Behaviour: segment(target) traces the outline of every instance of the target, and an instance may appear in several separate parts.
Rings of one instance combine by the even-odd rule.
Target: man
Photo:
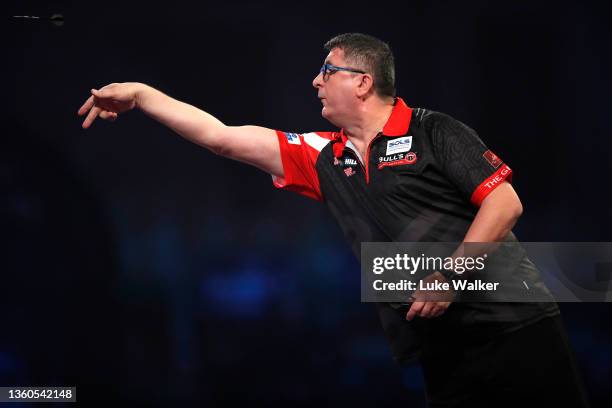
[[[336,132],[290,133],[254,126],[228,126],[209,114],[140,83],[111,84],[92,92],[78,113],[86,116],[82,128],[88,128],[97,117],[113,121],[121,113],[137,108],[187,139],[223,156],[250,164],[272,175],[274,185],[326,203],[358,256],[361,242],[443,241],[448,242],[477,242],[516,241],[511,231],[522,211],[522,205],[510,182],[513,171],[485,146],[472,129],[446,115],[423,109],[412,109],[395,95],[395,77],[393,56],[387,44],[371,36],[353,33],[340,35],[330,40],[325,46],[329,53],[313,84],[322,103],[322,116],[342,130]],[[417,295],[411,304],[378,303],[377,307],[395,358],[401,363],[418,357],[424,368],[428,400],[432,407],[523,405],[530,406],[553,405],[555,400],[574,406],[586,406],[559,317],[558,308],[553,301],[542,303],[450,303],[451,298],[425,300]],[[516,265],[517,273],[536,274],[531,262],[522,257]],[[449,278],[436,273],[436,280]]]

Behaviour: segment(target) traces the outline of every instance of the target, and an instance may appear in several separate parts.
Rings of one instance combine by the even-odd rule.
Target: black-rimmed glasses
[[[330,75],[338,71],[344,71],[358,73],[363,74],[367,73],[364,71],[355,69],[347,67],[336,66],[331,64],[326,63],[321,67],[320,72],[323,76],[323,80],[326,81],[329,79]]]

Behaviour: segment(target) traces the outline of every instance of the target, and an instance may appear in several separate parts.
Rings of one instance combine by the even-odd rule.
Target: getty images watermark
[[[485,252],[482,256],[472,257],[468,256],[446,257],[421,255],[416,257],[405,254],[397,254],[393,257],[377,257],[373,259],[372,273],[379,275],[388,270],[402,271],[413,276],[418,272],[422,274],[440,272],[440,279],[420,279],[416,280],[402,279],[397,282],[386,282],[382,279],[374,279],[373,286],[375,291],[396,290],[404,291],[427,290],[448,290],[452,289],[456,291],[473,290],[496,290],[500,282],[484,282],[478,278],[472,281],[465,279],[458,279],[466,272],[483,271],[485,267],[485,261],[488,256]],[[441,271],[447,272],[444,275]]]
[[[612,271],[612,243],[543,243],[509,241],[500,243],[420,242],[363,243],[361,249],[362,285],[362,302],[407,302],[414,299],[417,294],[421,299],[447,301],[451,293],[453,301],[486,302],[567,302],[587,301],[591,302],[612,301],[611,281]]]

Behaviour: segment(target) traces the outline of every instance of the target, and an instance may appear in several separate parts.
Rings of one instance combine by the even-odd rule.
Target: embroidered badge
[[[497,156],[490,150],[488,150],[483,153],[483,156],[487,161],[493,168],[497,168],[502,164],[502,160]]]
[[[352,175],[356,174],[353,168],[352,167],[348,167],[344,169],[344,172],[347,177],[354,176]]]
[[[301,143],[298,135],[294,133],[285,133],[288,143],[293,144],[300,145]]]

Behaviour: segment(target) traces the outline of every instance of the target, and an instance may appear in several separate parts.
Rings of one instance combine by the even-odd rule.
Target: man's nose
[[[314,78],[312,83],[313,87],[318,88],[323,84],[322,78],[322,74],[320,71],[315,78]]]

